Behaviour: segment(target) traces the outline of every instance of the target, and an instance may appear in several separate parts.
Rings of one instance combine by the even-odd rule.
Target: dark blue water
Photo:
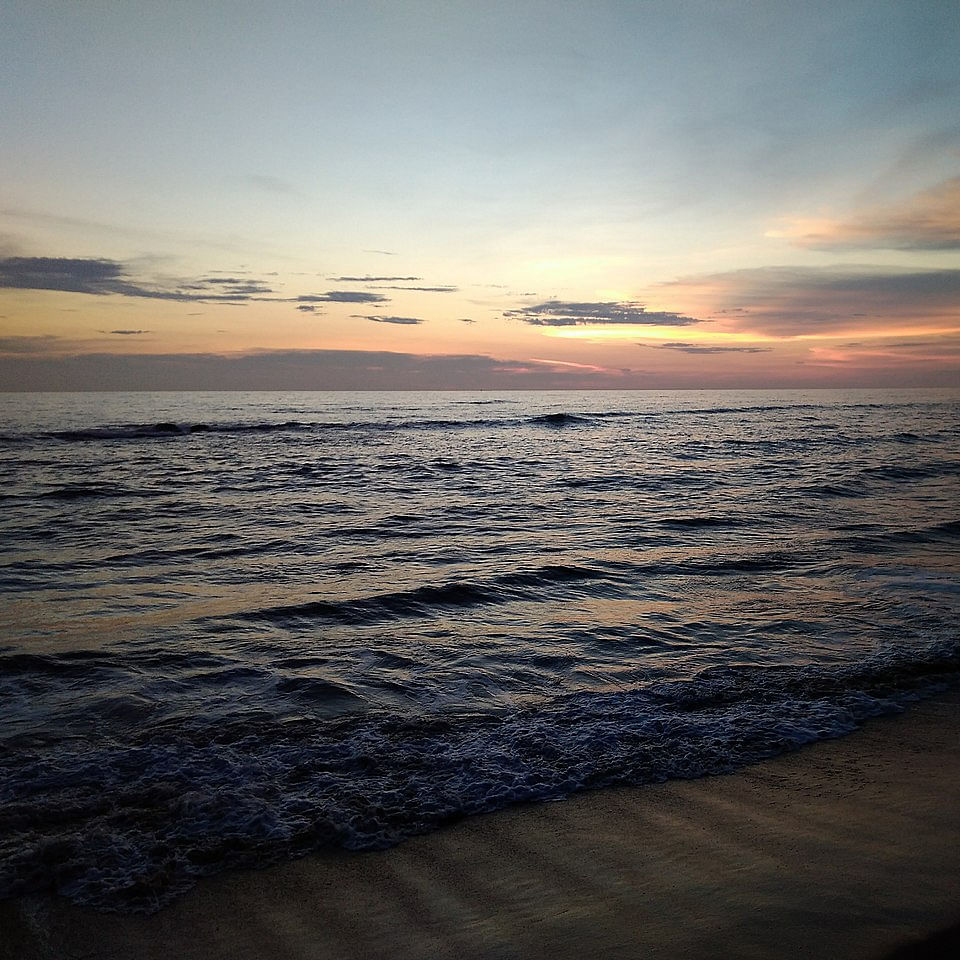
[[[960,395],[956,391],[687,393],[4,395],[0,402],[0,896],[51,890],[102,909],[154,909],[204,875],[228,866],[265,864],[324,847],[377,848],[467,815],[595,787],[707,775],[841,733],[953,681],[960,672]]]

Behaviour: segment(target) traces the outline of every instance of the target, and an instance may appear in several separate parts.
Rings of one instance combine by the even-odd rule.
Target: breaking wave
[[[853,665],[764,668],[736,667],[709,669],[688,680],[655,682],[628,690],[557,697],[538,708],[490,715],[358,713],[327,721],[314,717],[280,722],[254,709],[214,720],[198,716],[135,729],[129,738],[59,743],[51,756],[25,750],[0,753],[0,896],[52,891],[99,910],[153,911],[194,884],[199,877],[233,866],[260,866],[328,847],[380,849],[466,816],[527,802],[559,799],[588,788],[640,784],[718,774],[816,741],[846,734],[871,717],[900,710],[910,701],[954,683],[960,673],[960,643],[932,644],[924,650],[893,650]],[[308,701],[355,698],[352,692],[327,680],[306,677],[285,683],[289,692]]]

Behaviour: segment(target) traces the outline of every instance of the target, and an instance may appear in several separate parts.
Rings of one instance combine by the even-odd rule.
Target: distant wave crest
[[[813,403],[726,406],[633,410],[561,410],[544,412],[531,416],[514,416],[463,418],[360,419],[348,421],[302,420],[222,423],[160,421],[148,423],[106,424],[48,431],[37,434],[0,433],[0,444],[15,444],[35,439],[79,442],[177,439],[199,434],[246,434],[288,432],[359,431],[434,430],[509,427],[566,427],[626,419],[640,422],[668,417],[722,417],[777,413],[798,414],[802,420],[816,420],[817,416],[832,411],[870,410],[883,409],[883,405],[872,403],[853,403],[825,405]],[[513,399],[493,399],[458,401],[464,405],[488,407],[516,403]],[[923,438],[909,432],[902,432],[892,439],[900,443],[915,444]],[[902,409],[925,406],[923,404],[907,404]]]

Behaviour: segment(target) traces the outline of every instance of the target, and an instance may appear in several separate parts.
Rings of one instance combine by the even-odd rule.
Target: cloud
[[[458,292],[459,288],[455,286],[448,285],[432,286],[408,286],[381,286],[380,289],[401,290],[424,292],[447,293]]]
[[[351,315],[353,318],[364,319],[380,323],[385,323],[401,325],[418,325],[425,322],[423,319],[417,318],[394,316],[362,315]]]
[[[234,298],[256,295],[270,294],[274,292],[271,288],[258,281],[249,281],[231,280],[224,288],[224,293]],[[186,289],[200,291],[209,290],[209,285],[220,284],[225,282],[217,279],[207,279],[194,283],[180,285]],[[219,286],[213,289],[220,290]]]
[[[397,282],[402,281],[413,282],[422,280],[422,277],[414,276],[342,276],[328,278],[335,282]]]
[[[356,303],[366,303],[389,302],[389,298],[379,294],[357,291],[329,291],[323,294],[305,295],[294,298],[296,302],[312,303],[331,302]]]
[[[345,390],[368,389],[414,390],[544,389],[585,386],[620,385],[620,380],[588,367],[497,358],[482,354],[424,355],[384,351],[317,350],[267,350],[244,354],[87,354],[52,357],[0,357],[0,379],[9,390],[137,390],[264,389]]]
[[[530,325],[557,327],[614,324],[681,326],[700,323],[697,319],[671,312],[648,312],[642,304],[633,301],[619,302],[571,302],[550,300],[538,304],[506,311],[503,316],[520,319]]]
[[[677,351],[689,354],[704,354],[744,353],[749,354],[768,352],[773,348],[750,346],[706,345],[694,344],[683,342],[668,342],[660,344],[639,344],[643,346],[654,347],[658,349],[665,349]]]
[[[103,333],[108,333],[114,335],[138,335],[149,334],[151,330],[135,329],[114,329],[116,330],[104,331],[97,331]]]
[[[219,278],[215,277],[208,277],[197,281],[196,285],[189,285],[191,289],[201,289],[209,285],[219,285],[226,288],[226,292],[236,294],[269,294],[274,292],[265,282],[234,277]]]
[[[864,265],[820,268],[780,267],[757,268],[682,279],[659,286],[669,297],[694,304],[701,315],[714,317],[718,326],[728,330],[783,337],[849,335],[854,332],[883,334],[884,330],[906,331],[923,328],[950,330],[960,328],[960,269],[909,270]]]
[[[158,283],[147,285],[142,281],[130,279],[123,263],[105,259],[33,257],[10,257],[0,260],[0,287],[5,288],[68,292],[92,295],[113,295],[184,302],[244,302],[256,296],[272,293],[270,288],[256,281],[240,281],[230,278],[227,287],[222,287],[225,281],[209,278],[193,281],[174,281],[172,285],[165,287]]]
[[[114,292],[117,285],[123,283],[122,266],[114,261],[98,259],[77,259],[38,257],[12,257],[0,260],[0,287],[23,289],[50,290],[91,294],[102,294]]]
[[[829,354],[813,356],[811,364],[775,368],[757,367],[748,374],[716,364],[687,370],[671,369],[665,363],[652,370],[604,370],[565,361],[534,359],[504,359],[477,354],[427,355],[381,351],[317,350],[262,351],[240,354],[146,354],[86,353],[65,355],[69,346],[38,338],[37,350],[22,349],[29,345],[17,341],[0,359],[0,381],[6,390],[381,390],[452,390],[618,388],[701,389],[707,386],[751,387],[814,386],[955,386],[958,368],[927,357],[892,359],[866,357],[859,363],[834,362]]]
[[[150,281],[131,277],[127,264],[107,259],[32,257],[10,257],[0,260],[0,288],[56,291],[103,296],[108,295],[187,302],[241,305],[254,301],[271,302],[291,302],[302,306],[321,303],[388,303],[390,298],[382,294],[368,291],[336,290],[293,297],[278,296],[270,286],[256,279],[246,279],[233,275],[223,277],[205,276],[198,279],[170,279]]]
[[[299,311],[311,313],[315,313],[317,309],[315,305],[311,304],[298,304],[296,308]]]
[[[367,249],[363,252],[387,256],[395,256],[399,255],[396,252],[377,249]]]
[[[914,351],[937,351],[955,353],[960,349],[960,338],[953,336],[926,338],[920,337],[905,341],[894,342],[886,341],[875,341],[869,344],[874,346],[881,344],[886,349],[890,349]],[[857,343],[845,344],[849,347],[858,347],[869,346],[862,342]]]
[[[467,324],[475,324],[476,320],[469,318],[456,318],[459,322]]]
[[[602,372],[607,373],[616,372],[621,373],[624,371],[612,371],[608,368],[596,365],[552,359],[538,358],[528,358],[527,363],[540,364],[554,368],[565,368],[595,372]]]
[[[380,284],[399,283],[407,284],[422,280],[420,276],[391,276],[366,275],[362,276],[345,276],[329,277],[334,282],[376,283]],[[404,286],[381,286],[380,289],[401,290],[408,290],[422,292],[457,292],[459,288],[452,285],[420,286],[402,285]]]
[[[960,177],[954,177],[916,195],[904,204],[865,214],[846,220],[823,219],[819,220],[797,219],[783,231],[775,231],[770,235],[785,237],[801,247],[823,250],[860,249],[888,249],[918,251],[960,250]]]

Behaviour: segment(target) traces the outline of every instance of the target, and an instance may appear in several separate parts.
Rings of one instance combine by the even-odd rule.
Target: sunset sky
[[[718,387],[960,385],[960,3],[943,0],[755,0],[550,0],[392,0],[230,0],[6,0],[0,20],[0,389]]]

